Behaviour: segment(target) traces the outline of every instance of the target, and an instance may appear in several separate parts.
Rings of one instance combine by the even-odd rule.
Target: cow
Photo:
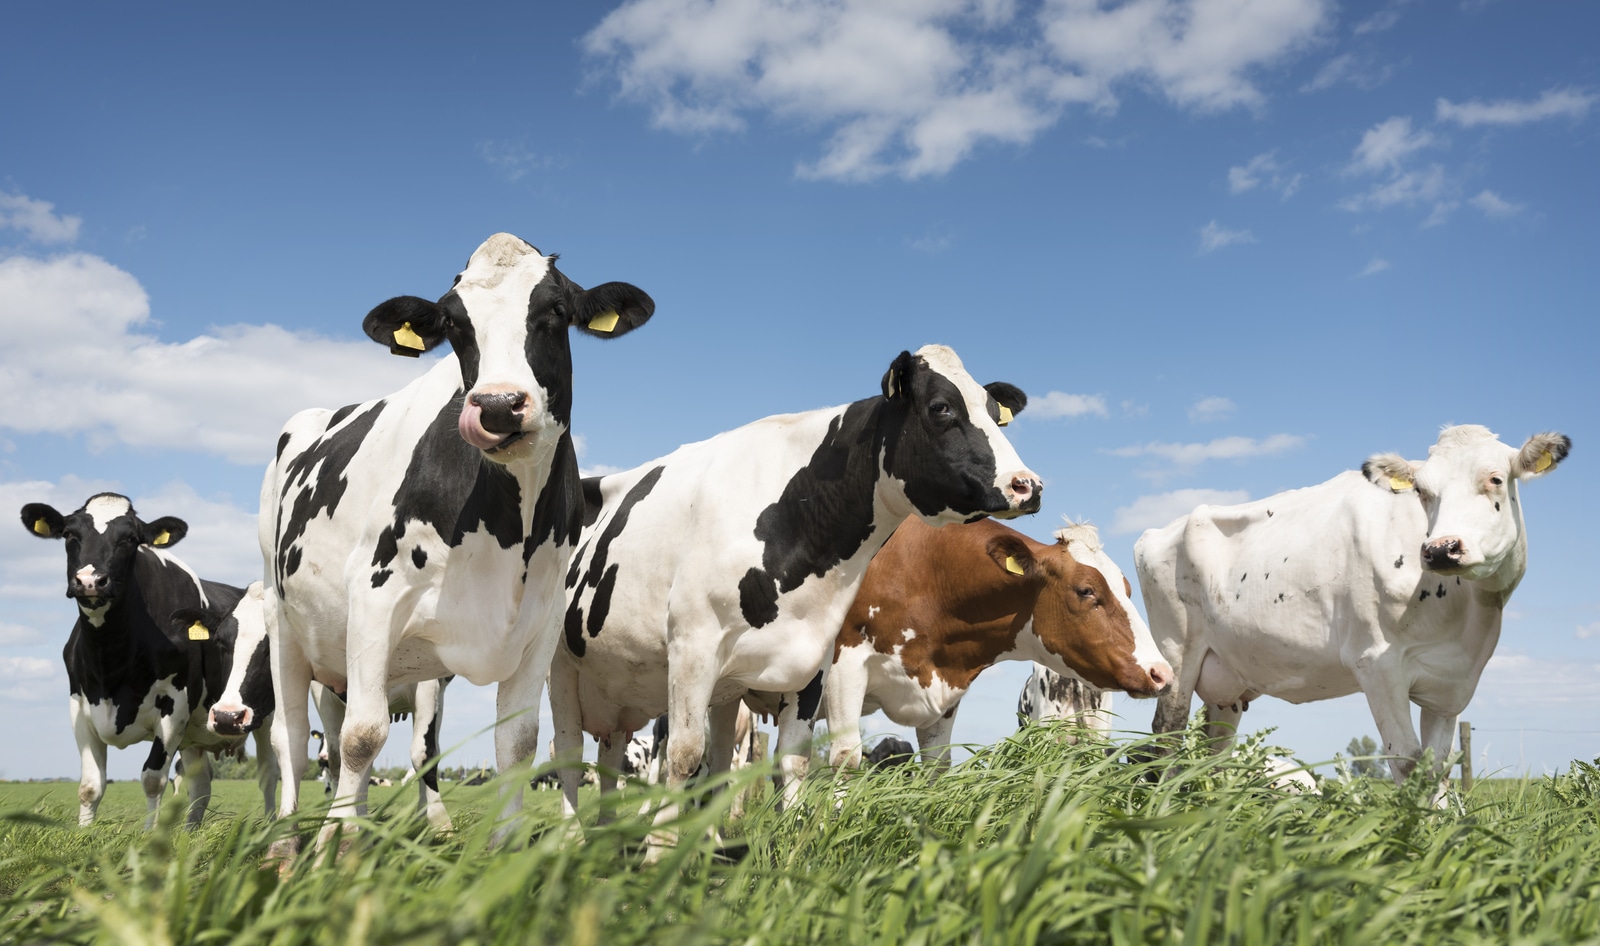
[[[234,646],[250,655],[248,660],[233,661],[222,693],[210,707],[206,728],[220,736],[235,736],[257,731],[274,706],[269,656],[270,646],[263,621],[242,624]],[[451,678],[391,686],[388,699],[391,723],[415,713],[409,757],[414,771],[420,772],[418,810],[438,830],[448,830],[453,826],[440,796],[437,773],[426,764],[439,756],[439,731],[442,724],[443,693]],[[324,729],[310,731],[311,738],[318,740],[318,780],[324,784],[324,794],[333,794],[338,786],[339,741],[346,709],[344,696],[314,681],[309,689]],[[260,614],[261,583],[251,586],[257,605],[254,613]]]
[[[1075,675],[1062,674],[1035,661],[1032,671],[1019,694],[1016,712],[1022,725],[1043,721],[1064,721],[1093,738],[1103,738],[1112,727],[1113,691],[1096,687]],[[1077,741],[1078,735],[1069,734],[1064,737],[1071,744]]]
[[[67,594],[80,612],[63,651],[69,685],[69,714],[81,761],[79,825],[93,823],[106,785],[106,748],[152,744],[140,774],[152,824],[175,754],[183,757],[190,802],[187,823],[194,827],[202,821],[209,803],[211,770],[204,751],[236,748],[243,738],[218,738],[204,729],[205,707],[216,697],[228,672],[239,623],[260,622],[258,586],[246,589],[202,579],[168,550],[187,534],[187,523],[173,516],[142,521],[127,496],[106,491],[89,497],[80,508],[66,516],[44,503],[28,503],[20,509],[23,526],[39,538],[63,540],[67,561]],[[258,738],[259,780],[270,813],[277,769],[269,743]],[[210,623],[198,619],[202,611],[226,616]]]
[[[263,480],[259,536],[266,574],[266,613],[277,705],[282,708],[272,739],[296,771],[286,775],[280,811],[294,811],[304,753],[286,751],[305,744],[309,723],[304,707],[312,679],[349,697],[339,742],[340,772],[324,840],[346,819],[364,812],[368,771],[388,736],[390,687],[459,674],[477,686],[497,682],[496,766],[503,774],[536,754],[539,701],[560,627],[562,577],[579,536],[584,507],[571,428],[572,374],[569,329],[607,341],[644,325],[654,312],[654,300],[633,285],[614,281],[585,290],[555,267],[556,257],[504,232],[485,240],[438,303],[407,295],[379,304],[363,320],[365,334],[397,354],[416,355],[447,344],[453,351],[395,394],[338,410],[307,410],[288,420]],[[522,802],[521,778],[505,780],[495,841],[506,841]]]
[[[1119,688],[1142,698],[1156,695],[1170,683],[1172,673],[1130,599],[1131,590],[1125,577],[1104,551],[1094,526],[1074,523],[1054,533],[1054,544],[1041,543],[993,520],[934,528],[914,517],[903,522],[873,560],[838,633],[832,667],[826,678],[824,706],[832,740],[829,760],[834,767],[861,766],[860,716],[881,710],[897,725],[915,727],[923,758],[942,770],[949,765],[950,739],[960,701],[984,669],[1004,660],[1035,660],[1062,674],[1075,673],[1104,688]]]
[[[915,749],[909,742],[897,736],[889,735],[879,740],[865,756],[865,764],[870,769],[887,769],[909,764],[914,760]]]
[[[1498,640],[1504,608],[1526,569],[1527,542],[1518,484],[1554,470],[1569,454],[1571,439],[1558,433],[1535,434],[1519,450],[1502,443],[1485,426],[1446,426],[1424,462],[1384,453],[1319,485],[1235,506],[1204,506],[1138,539],[1134,555],[1151,626],[1177,677],[1171,691],[1160,699],[1152,728],[1161,733],[1187,725],[1191,694],[1198,693],[1205,705],[1208,733],[1225,752],[1247,704],[1264,694],[1299,703],[1363,692],[1382,738],[1395,780],[1404,781],[1427,749],[1432,751],[1436,804],[1445,798],[1445,767],[1459,714],[1469,701]],[[1421,739],[1412,723],[1409,702],[1421,707]]]
[[[624,747],[620,768],[620,775],[653,785],[662,783],[662,771],[669,730],[669,717],[664,713],[646,729],[633,736]],[[745,703],[741,702],[737,711],[728,770],[738,771],[751,765],[763,757],[756,716]],[[735,794],[730,810],[730,818],[742,817],[749,786]],[[601,780],[602,794],[619,787],[616,779]],[[703,760],[697,774],[708,774],[711,766]],[[600,740],[602,749],[607,749],[607,739],[619,739],[619,734]]]
[[[748,690],[781,694],[780,763],[798,777],[807,761],[798,751],[821,698],[823,674],[841,620],[874,553],[909,514],[938,524],[1037,511],[1042,483],[1021,461],[1000,428],[1026,404],[1024,393],[1007,383],[976,384],[951,348],[934,345],[896,356],[879,384],[882,393],[844,406],[770,417],[693,444],[629,471],[584,481],[588,508],[582,542],[565,579],[569,601],[550,685],[558,756],[576,759],[585,730],[599,738],[635,731],[663,712],[670,716],[666,782],[678,787],[696,771],[706,753],[708,731],[713,772],[725,771],[739,701]],[[602,749],[602,764],[616,769],[626,739],[615,739]],[[566,813],[576,814],[576,782],[570,770],[563,780]],[[657,815],[662,822],[674,816],[670,805]]]

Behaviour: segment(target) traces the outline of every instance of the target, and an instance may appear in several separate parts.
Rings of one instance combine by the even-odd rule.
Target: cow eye
[[[943,419],[951,416],[952,412],[950,406],[946,402],[940,401],[935,401],[930,404],[929,409],[931,415],[937,418]]]
[[[1491,484],[1497,487],[1503,485],[1503,478],[1497,475],[1491,477],[1490,480]]]
[[[1093,598],[1095,594],[1094,589],[1091,587],[1085,586],[1075,589],[1080,598],[1089,599]]]

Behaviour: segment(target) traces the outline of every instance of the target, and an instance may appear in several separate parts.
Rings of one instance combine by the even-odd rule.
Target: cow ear
[[[988,556],[1004,571],[1010,575],[1020,577],[1035,577],[1038,573],[1038,565],[1027,545],[1015,536],[1007,535],[997,535],[989,540],[986,549]]]
[[[202,608],[181,608],[173,611],[169,618],[169,624],[173,631],[191,641],[205,641],[211,639],[219,623],[217,614]]]
[[[146,523],[141,523],[140,539],[142,543],[159,548],[167,548],[181,540],[187,534],[187,525],[183,520],[168,516]]]
[[[572,325],[586,334],[601,338],[612,338],[626,334],[649,320],[654,310],[654,303],[650,296],[636,287],[624,282],[609,282],[579,293],[577,303],[572,309]]]
[[[382,303],[370,311],[363,321],[363,331],[373,340],[388,347],[393,354],[409,357],[417,357],[445,342],[449,319],[442,305],[415,296],[400,296]]]
[[[1416,470],[1420,468],[1421,463],[1406,460],[1397,454],[1389,453],[1375,455],[1367,459],[1362,466],[1362,473],[1373,484],[1392,492],[1405,492],[1414,488]]]
[[[987,393],[994,398],[1000,408],[997,423],[1001,426],[1007,426],[1013,418],[1025,409],[1027,402],[1027,397],[1023,391],[1013,385],[1003,382],[992,382],[984,386]]]
[[[1567,457],[1570,451],[1571,441],[1569,437],[1555,432],[1545,432],[1531,436],[1516,456],[1512,472],[1513,476],[1520,479],[1526,479],[1542,475],[1553,469]]]
[[[882,393],[885,398],[891,401],[908,396],[908,388],[910,377],[915,365],[915,359],[909,351],[902,351],[893,362],[884,376],[881,383]]]
[[[21,521],[30,533],[42,538],[53,539],[61,538],[64,525],[64,517],[50,505],[42,503],[30,503],[23,506],[21,512]]]

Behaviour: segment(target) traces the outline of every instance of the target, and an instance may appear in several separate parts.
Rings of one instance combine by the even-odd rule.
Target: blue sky
[[[1539,772],[1600,755],[1600,595],[1587,567],[1596,418],[1594,320],[1600,312],[1600,9],[1586,3],[1269,0],[945,0],[934,2],[632,0],[617,4],[256,6],[173,4],[154,10],[67,3],[8,10],[0,113],[0,498],[74,508],[100,487],[128,492],[146,516],[185,515],[192,534],[176,551],[212,577],[243,582],[259,574],[253,524],[261,471],[279,425],[296,410],[383,395],[422,369],[361,337],[361,315],[390,295],[438,296],[482,238],[506,229],[563,256],[562,270],[583,285],[626,279],[657,299],[653,323],[613,345],[575,341],[576,423],[587,470],[622,469],[766,414],[837,404],[869,395],[898,351],[936,341],[954,346],[979,381],[1008,380],[1030,393],[1032,406],[1010,430],[1023,458],[1046,478],[1045,510],[1019,527],[1042,539],[1066,516],[1096,521],[1125,569],[1137,534],[1203,501],[1235,501],[1320,482],[1382,450],[1422,457],[1442,423],[1485,423],[1512,444],[1546,428],[1573,436],[1573,459],[1524,491],[1533,560],[1472,708],[1479,766]],[[59,652],[74,613],[62,594],[61,550],[13,528],[0,533],[0,777],[76,774]],[[1300,707],[1264,698],[1244,718],[1308,760],[1323,759],[1374,726],[1360,697]],[[1009,731],[1023,664],[992,669],[965,705],[955,738],[987,743]],[[461,684],[449,691],[447,742],[489,723],[493,694]],[[1129,728],[1147,727],[1153,704],[1120,700]],[[112,753],[112,777],[132,777],[143,753]],[[493,754],[479,737],[459,751],[465,764]]]

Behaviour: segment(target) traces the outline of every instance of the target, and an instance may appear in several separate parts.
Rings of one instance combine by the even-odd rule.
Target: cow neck
[[[896,432],[896,419],[881,395],[819,413],[832,414],[825,433],[805,464],[791,476],[778,499],[759,513],[753,534],[763,545],[761,566],[751,567],[739,584],[741,609],[751,627],[761,627],[778,617],[778,597],[799,588],[810,577],[820,577],[843,565],[857,581],[871,558],[911,509],[902,489],[891,488],[883,468],[884,442]]]
[[[936,634],[929,634],[927,656],[931,672],[920,674],[924,686],[930,685],[934,672],[952,688],[967,690],[985,669],[1004,659],[1025,659],[1031,651],[1029,638],[1038,639],[1029,630],[1033,608],[1038,592],[1037,586],[1030,582],[1025,592],[1012,588],[997,588],[985,594],[963,596],[959,607],[940,609],[950,616]],[[905,644],[901,654],[916,650],[920,633]],[[982,565],[990,565],[986,556]]]

